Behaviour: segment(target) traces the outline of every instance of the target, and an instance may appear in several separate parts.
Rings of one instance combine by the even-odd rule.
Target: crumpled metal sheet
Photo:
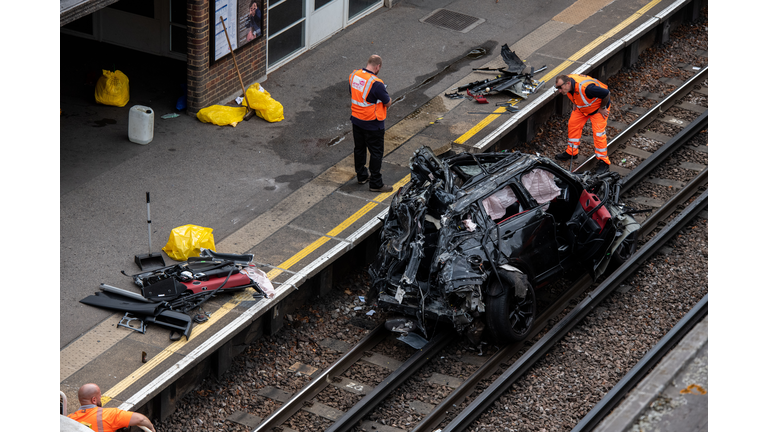
[[[501,49],[501,54],[502,58],[507,65],[507,70],[514,74],[521,74],[525,68],[525,63],[514,53],[516,52],[510,50],[508,44],[504,44]]]

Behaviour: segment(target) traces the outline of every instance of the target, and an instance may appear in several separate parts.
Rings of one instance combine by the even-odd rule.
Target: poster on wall
[[[229,46],[227,42],[227,34],[233,51],[261,37],[263,33],[263,0],[214,0],[211,21],[215,23],[213,35],[213,60],[215,61],[229,54]],[[222,17],[227,31],[225,35]]]

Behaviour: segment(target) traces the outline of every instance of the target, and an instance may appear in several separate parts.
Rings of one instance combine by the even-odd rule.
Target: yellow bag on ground
[[[278,122],[284,119],[283,106],[277,101],[273,99],[268,91],[261,87],[259,83],[253,83],[246,91],[247,100],[251,108],[255,110],[257,115],[268,122]],[[245,97],[241,103],[245,106]]]
[[[114,72],[103,70],[103,74],[97,81],[95,92],[95,98],[97,103],[121,107],[125,106],[129,100],[129,80],[127,76],[118,70]]]
[[[212,232],[212,228],[208,228],[189,224],[174,228],[171,232],[167,243],[162,249],[171,258],[178,261],[185,261],[190,257],[199,257],[201,248],[205,248],[214,252],[216,251]]]
[[[237,123],[242,122],[247,110],[243,107],[232,107],[220,105],[213,105],[202,109],[197,113],[197,117],[200,121],[221,126],[228,125],[236,126]]]

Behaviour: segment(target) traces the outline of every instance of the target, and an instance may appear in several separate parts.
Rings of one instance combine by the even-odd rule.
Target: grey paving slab
[[[625,36],[632,31],[634,26],[627,26],[615,32],[613,30],[639,10],[649,3],[642,0],[627,0],[619,2],[612,2],[584,19],[577,27],[580,31],[596,35],[608,34],[612,42]],[[642,17],[638,17],[637,21],[644,22],[654,14],[660,12],[664,7],[661,3],[648,10]],[[589,57],[595,53],[588,54]]]
[[[146,352],[149,359],[153,358],[161,352],[163,348],[147,343],[130,339],[124,339],[114,346],[93,360],[84,367],[71,375],[61,383],[61,388],[66,389],[65,393],[70,401],[77,401],[76,392],[83,384],[93,382],[101,387],[103,395],[116,398],[121,395],[129,395],[134,394],[123,391],[118,395],[109,394],[108,390],[114,388],[126,378],[136,374],[144,364],[142,360],[142,352]],[[154,376],[158,375],[163,369],[157,369],[152,371],[140,371],[147,374],[142,376],[135,382],[143,386]],[[169,366],[182,358],[180,353],[170,353],[163,363]],[[117,406],[114,402],[105,406]],[[71,391],[74,397],[69,396]]]
[[[254,254],[254,260],[263,263],[267,263],[273,266],[297,272],[300,267],[293,267],[297,264],[290,265],[288,268],[279,267],[292,257],[298,252],[309,246],[319,238],[318,234],[314,232],[309,232],[289,225],[279,230],[263,242],[248,252]],[[337,241],[329,238],[326,242],[310,253],[301,261],[311,260],[321,255],[329,250]]]
[[[352,69],[359,68],[373,50],[386,60],[382,76],[395,101],[387,120],[384,178],[389,185],[407,176],[410,147],[423,142],[435,145],[451,142],[476,125],[483,115],[467,115],[468,111],[494,110],[496,102],[509,100],[507,95],[491,96],[489,106],[466,100],[450,100],[440,96],[461,81],[482,75],[470,69],[499,63],[500,46],[507,43],[533,65],[555,65],[571,55],[565,48],[582,48],[570,35],[581,25],[581,40],[592,38],[639,1],[613,3],[598,7],[575,23],[551,20],[571,7],[583,7],[584,1],[522,2],[510,7],[509,2],[401,1],[396,8],[380,10],[268,76],[263,85],[285,108],[286,120],[274,124],[255,119],[232,128],[203,124],[190,115],[162,121],[158,116],[173,111],[180,84],[186,80],[186,63],[163,59],[96,42],[61,36],[60,208],[60,345],[64,358],[73,358],[62,371],[62,386],[70,390],[97,377],[103,389],[124,379],[110,378],[107,363],[126,358],[125,377],[139,369],[142,350],[152,358],[168,341],[168,330],[151,325],[146,335],[132,334],[122,337],[103,321],[116,319],[111,312],[79,304],[79,300],[97,289],[100,282],[136,290],[120,272],[137,273],[133,255],[147,252],[145,191],[152,192],[152,250],[160,250],[173,227],[189,223],[211,227],[222,252],[254,252],[261,269],[267,273],[317,239],[317,233],[334,223],[329,218],[312,224],[304,212],[315,206],[327,210],[335,200],[343,206],[355,199],[367,204],[379,196],[356,185],[351,154],[353,147],[345,78]],[[127,108],[100,106],[93,102],[93,88],[83,84],[89,72],[100,69],[108,62],[130,75],[132,104],[150,105],[156,112],[154,140],[143,147],[127,141]],[[440,6],[487,20],[464,35],[421,23],[417,20]],[[106,331],[102,344],[110,346],[95,360],[78,362],[78,340],[88,341],[92,330]],[[332,246],[332,239],[272,279],[276,289]],[[256,301],[244,300],[228,315],[205,329],[198,341],[219,330]],[[173,363],[196,347],[194,340],[173,353],[165,362]],[[134,391],[156,375],[156,370],[129,385],[124,392]],[[203,308],[211,311],[232,299],[230,295],[217,297]],[[466,54],[479,46],[487,50],[485,57],[471,58]],[[379,35],[373,44],[358,44],[372,34]],[[505,117],[501,116],[485,129],[495,128]],[[663,0],[656,8],[670,4],[672,0]],[[391,197],[376,206],[384,209]]]
[[[365,224],[374,215],[381,211],[384,207],[380,204],[376,204],[369,213],[353,221],[348,221],[359,209],[371,202],[350,194],[334,193],[305,211],[302,215],[291,222],[291,227],[313,232],[319,235],[328,235],[333,230],[338,231],[337,227],[345,222],[346,228],[332,234],[334,237],[343,238],[351,234]],[[355,186],[365,190],[369,185],[359,185],[354,181]],[[365,191],[373,197],[372,193]]]
[[[437,139],[424,135],[419,134],[407,141],[399,148],[388,157],[388,162],[401,166],[406,167],[408,166],[410,159],[413,155],[414,151],[423,146],[427,146],[436,151],[447,145],[450,145],[450,141]]]

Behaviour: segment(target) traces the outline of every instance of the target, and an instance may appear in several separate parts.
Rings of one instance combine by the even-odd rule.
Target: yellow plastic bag
[[[253,83],[246,91],[247,100],[250,105],[250,107],[256,111],[257,116],[269,122],[278,122],[284,119],[283,106],[277,101],[272,98],[269,92],[259,85],[259,83]],[[245,97],[241,103],[245,106]]]
[[[127,76],[118,70],[114,72],[103,70],[103,74],[97,81],[95,92],[95,98],[97,103],[121,107],[125,106],[129,100],[129,80]]]
[[[174,228],[170,233],[168,242],[162,249],[171,258],[178,261],[185,261],[190,257],[199,257],[201,248],[205,248],[214,252],[216,251],[212,232],[212,228],[208,228],[189,224]]]
[[[201,122],[210,123],[221,126],[228,125],[236,126],[239,122],[243,121],[246,111],[245,107],[232,107],[220,105],[213,105],[202,109],[197,113],[197,117]]]

